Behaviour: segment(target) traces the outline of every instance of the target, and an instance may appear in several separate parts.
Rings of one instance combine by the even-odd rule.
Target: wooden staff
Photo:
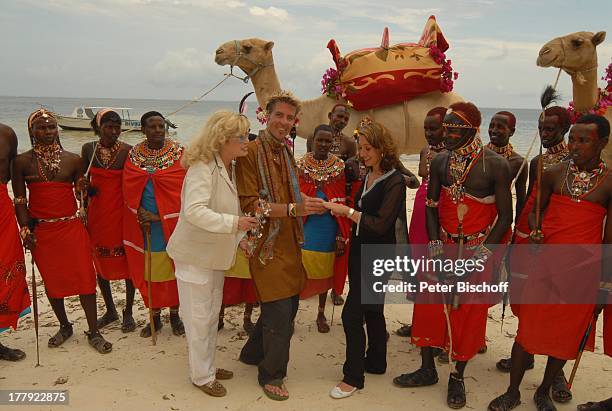
[[[146,246],[145,267],[146,274],[148,300],[149,304],[149,312],[150,328],[153,346],[157,345],[156,344],[156,332],[154,322],[152,294],[152,267],[151,238],[151,227],[148,223],[145,227]]]
[[[39,314],[37,298],[37,288],[35,274],[35,264],[33,254],[30,250],[31,258],[31,272],[32,294],[32,299],[34,314],[34,324],[36,340],[36,344],[37,362],[36,367],[40,366],[39,338]]]
[[[457,208],[458,228],[458,247],[457,260],[462,259],[463,255],[464,244],[463,225],[463,221],[465,216],[469,210],[469,207],[464,203],[460,203]],[[459,308],[459,294],[455,292],[452,297],[452,308],[455,310]]]
[[[568,383],[568,390],[571,390],[573,381],[575,377],[581,358],[583,352],[587,343],[590,334],[593,327],[595,323],[596,317],[593,315],[584,334],[579,346],[578,352],[572,369]]]

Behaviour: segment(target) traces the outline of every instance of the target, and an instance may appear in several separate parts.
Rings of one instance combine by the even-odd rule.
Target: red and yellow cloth
[[[140,292],[146,306],[149,307],[148,288],[145,276],[145,245],[143,231],[137,220],[137,211],[141,204],[142,195],[150,178],[152,182],[156,203],[159,213],[164,242],[167,243],[177,223],[181,204],[181,189],[186,172],[178,160],[170,167],[150,173],[134,165],[128,156],[123,173],[123,195],[126,206],[124,220],[124,245],[131,279]],[[178,294],[173,263],[169,258],[163,258],[157,259],[153,256],[151,274],[152,290],[152,308],[174,307],[179,304]]]
[[[86,229],[80,219],[74,217],[77,211],[77,205],[72,183],[56,182],[35,182],[28,184],[29,193],[29,210],[31,217],[39,220],[34,230],[36,241],[36,246],[33,252],[34,259],[43,279],[47,293],[50,298],[60,298],[77,295],[87,295],[96,293],[96,277],[91,252],[90,240]],[[39,221],[42,219],[57,219],[66,218],[65,220],[52,222]]]
[[[2,234],[0,245],[0,330],[11,327],[16,330],[18,319],[23,313],[30,308],[30,298],[26,278],[26,273],[23,249],[20,239],[14,210],[13,203],[9,197],[6,184],[0,184],[0,230]]]
[[[90,197],[88,212],[88,229],[92,245],[94,265],[99,276],[107,280],[129,279],[129,274],[123,241],[123,220],[125,204],[123,199],[122,184],[123,170],[114,170],[92,167],[90,170],[91,186],[96,189],[96,194]]]

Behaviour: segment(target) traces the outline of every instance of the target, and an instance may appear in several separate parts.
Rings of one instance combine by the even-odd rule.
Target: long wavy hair
[[[250,123],[246,116],[237,113],[221,110],[212,114],[198,134],[193,137],[186,149],[182,159],[182,164],[186,170],[193,164],[198,161],[209,162],[213,160],[215,153],[219,153],[224,144],[232,137],[238,137],[246,135],[250,127]]]
[[[363,135],[370,145],[374,148],[381,151],[382,155],[382,159],[380,165],[382,171],[386,173],[392,169],[398,167],[400,163],[398,151],[397,147],[390,133],[382,124],[375,122],[370,122],[372,123],[361,126],[358,130],[358,135]]]

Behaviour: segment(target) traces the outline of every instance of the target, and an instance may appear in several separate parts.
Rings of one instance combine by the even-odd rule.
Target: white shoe
[[[330,396],[335,399],[341,399],[349,397],[353,395],[357,390],[357,388],[353,387],[351,391],[346,392],[341,390],[338,386],[335,386],[330,392]]]

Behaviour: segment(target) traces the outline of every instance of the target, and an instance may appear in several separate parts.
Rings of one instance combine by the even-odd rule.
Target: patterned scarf
[[[280,193],[286,186],[290,187],[290,202],[298,203],[302,202],[296,170],[296,166],[295,161],[288,148],[284,143],[277,140],[267,132],[256,139],[257,149],[257,161],[260,177],[263,187],[259,195],[271,203],[281,203]],[[274,257],[273,252],[274,243],[277,236],[279,234],[281,222],[279,218],[271,218],[268,234],[265,240],[259,256],[260,261],[264,264]],[[303,223],[301,218],[296,218],[293,222],[293,230],[300,246],[304,243],[303,231]],[[270,172],[275,169],[274,162],[280,162],[280,173]]]

